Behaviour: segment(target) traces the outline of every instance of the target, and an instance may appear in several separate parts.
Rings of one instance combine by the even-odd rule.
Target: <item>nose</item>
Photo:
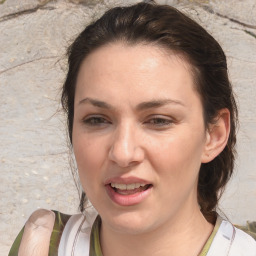
[[[141,146],[141,135],[140,137],[135,128],[130,125],[126,124],[127,125],[124,124],[116,129],[113,135],[113,139],[112,144],[109,151],[109,159],[114,162],[119,166],[125,168],[123,167],[128,167],[136,165],[142,162],[144,158],[144,151],[142,147]]]

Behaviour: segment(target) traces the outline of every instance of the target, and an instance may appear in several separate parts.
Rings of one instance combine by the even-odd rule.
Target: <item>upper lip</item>
[[[144,179],[143,179],[136,177],[132,176],[128,177],[122,177],[118,176],[120,177],[116,177],[105,179],[107,180],[103,183],[106,185],[110,184],[110,183],[127,184],[137,183],[144,184],[152,184],[151,182]]]

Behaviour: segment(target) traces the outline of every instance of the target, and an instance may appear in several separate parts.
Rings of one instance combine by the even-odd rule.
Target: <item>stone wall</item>
[[[106,9],[125,2],[134,3],[138,1],[93,0],[53,1],[23,0],[1,0],[0,5],[0,176],[1,181],[0,192],[0,255],[6,255],[12,242],[31,212],[40,207],[59,210],[66,213],[74,213],[78,211],[78,194],[70,172],[68,151],[64,120],[59,103],[61,85],[64,79],[66,68],[65,49],[76,35],[88,22],[101,14]],[[236,166],[236,173],[232,181],[229,185],[221,203],[221,208],[232,221],[238,224],[244,224],[246,220],[256,220],[256,92],[256,5],[254,0],[206,1],[162,1],[157,2],[171,4],[187,12],[210,31],[222,45],[227,54],[230,74],[238,100],[240,113],[240,130],[238,136],[238,160]]]

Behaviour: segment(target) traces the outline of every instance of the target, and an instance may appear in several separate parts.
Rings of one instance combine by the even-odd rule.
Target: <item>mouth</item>
[[[121,195],[130,195],[138,193],[145,191],[151,187],[152,187],[152,184],[135,183],[127,184],[114,183],[110,183],[109,186],[117,193]]]
[[[106,185],[106,187],[107,193],[112,201],[121,206],[130,206],[138,204],[142,202],[149,196],[153,186],[152,184],[140,183],[131,183],[127,184],[123,183],[115,183],[111,182]]]

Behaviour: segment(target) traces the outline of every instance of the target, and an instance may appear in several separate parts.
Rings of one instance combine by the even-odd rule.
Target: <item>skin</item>
[[[54,224],[55,214],[51,211],[43,209],[39,209],[32,214],[26,223],[25,226],[24,232],[19,250],[19,256],[48,256],[50,239]]]
[[[199,254],[212,231],[213,225],[208,223],[200,211],[197,200],[197,186],[199,169],[201,164],[211,161],[224,149],[229,135],[229,111],[225,109],[221,110],[215,123],[206,128],[204,124],[202,103],[194,85],[190,65],[182,56],[164,50],[155,46],[145,45],[128,46],[121,42],[117,42],[98,49],[89,55],[81,65],[77,81],[74,106],[73,141],[73,148],[77,163],[81,183],[88,197],[102,218],[102,227],[100,233],[100,241],[104,256],[114,256],[118,255],[129,256],[134,255],[177,256],[188,255],[195,256]],[[149,194],[142,202],[128,206],[121,206],[112,201],[106,191],[106,181],[114,177],[128,178],[132,176],[148,181],[152,186]],[[38,229],[42,239],[37,242],[37,247],[48,247],[51,228],[51,224],[46,233]],[[23,236],[27,237],[34,232],[29,224]],[[21,255],[28,255],[30,249],[28,245]],[[22,249],[30,241],[22,239]],[[48,254],[45,250],[45,254],[36,254],[42,256]]]
[[[185,255],[189,250],[190,255],[197,255],[200,251],[212,231],[213,226],[205,220],[200,211],[197,201],[197,186],[198,174],[201,163],[211,161],[224,147],[227,139],[229,126],[227,109],[221,112],[218,124],[208,130],[204,127],[203,110],[200,98],[194,86],[189,64],[179,55],[167,52],[155,46],[144,45],[128,46],[121,43],[115,43],[102,47],[91,54],[83,61],[78,77],[75,98],[75,105],[73,129],[73,146],[82,185],[88,197],[102,218],[101,242],[104,256],[113,255],[136,255],[146,255],[147,251],[151,255]],[[105,181],[114,177],[126,178],[131,176],[147,180],[153,185],[150,195],[140,203],[132,206],[121,206],[113,202],[106,192]],[[169,101],[161,106],[139,108],[143,102]],[[147,248],[141,245],[143,241],[147,244]],[[105,104],[96,104],[95,100]],[[218,126],[223,127],[221,131]]]

